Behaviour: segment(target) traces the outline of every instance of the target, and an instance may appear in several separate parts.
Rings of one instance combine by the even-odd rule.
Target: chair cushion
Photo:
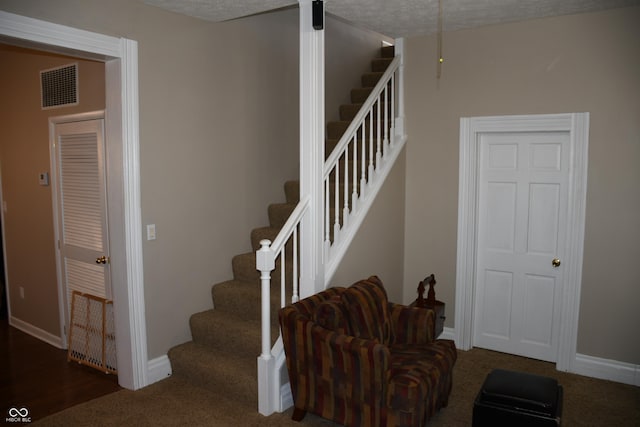
[[[388,345],[390,341],[391,331],[387,294],[380,280],[376,276],[372,276],[368,279],[359,281],[352,285],[343,292],[341,296],[343,302],[346,310],[350,328],[352,335],[359,338],[372,340],[376,340],[381,343]]]
[[[330,299],[324,301],[318,305],[314,313],[313,320],[320,326],[326,329],[342,334],[350,334],[350,329],[344,305],[339,296],[335,296]]]

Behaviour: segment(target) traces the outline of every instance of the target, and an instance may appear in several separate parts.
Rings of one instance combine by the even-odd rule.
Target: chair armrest
[[[316,344],[316,348],[311,349],[314,355],[311,369],[318,378],[317,386],[324,384],[328,385],[326,392],[335,393],[334,398],[365,402],[383,401],[387,388],[391,370],[391,356],[388,347],[374,340],[367,340],[339,333],[314,325],[311,329],[311,342]]]
[[[319,326],[312,321],[285,308],[281,313],[281,323],[288,370],[295,406],[303,410],[308,410],[330,419],[338,419],[339,415],[330,411],[344,411],[355,406],[371,414],[375,413],[384,402],[391,373],[391,356],[388,348],[374,340],[366,340],[328,330]]]
[[[427,404],[427,396],[431,393],[425,380],[421,372],[405,372],[396,374],[392,377],[389,384],[386,405],[390,409],[389,416],[394,416],[401,418],[394,421],[389,425],[416,426],[422,426]]]
[[[433,310],[427,308],[413,307],[409,307],[401,304],[389,303],[389,310],[391,317],[391,327],[393,335],[392,344],[428,344],[434,341],[435,313]]]

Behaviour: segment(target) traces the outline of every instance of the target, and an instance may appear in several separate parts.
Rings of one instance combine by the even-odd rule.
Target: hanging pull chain
[[[437,53],[438,57],[437,70],[437,76],[438,80],[441,77],[442,65],[444,61],[442,50],[442,45],[443,17],[443,13],[442,0],[438,0],[438,17],[437,40]]]

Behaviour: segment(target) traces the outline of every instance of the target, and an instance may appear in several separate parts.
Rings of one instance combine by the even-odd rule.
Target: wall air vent
[[[76,63],[41,71],[40,73],[41,81],[42,109],[57,108],[55,107],[78,105],[78,64]]]

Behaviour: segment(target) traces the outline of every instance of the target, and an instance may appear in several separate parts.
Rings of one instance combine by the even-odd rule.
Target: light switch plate
[[[146,226],[147,232],[147,239],[148,241],[157,239],[156,238],[156,228],[155,224],[149,224]]]

